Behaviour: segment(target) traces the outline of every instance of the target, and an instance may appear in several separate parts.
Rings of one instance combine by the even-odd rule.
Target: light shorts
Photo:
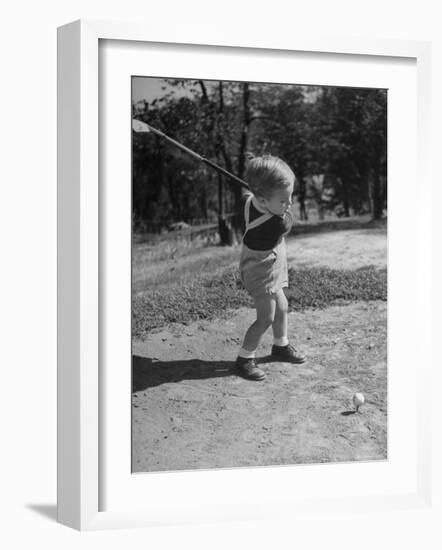
[[[284,288],[288,287],[288,275],[287,256],[284,236],[280,243],[273,249],[264,251],[256,250],[252,250],[243,244],[240,259],[240,263],[239,267],[241,279],[246,289],[252,297],[256,298],[266,294],[273,294]]]

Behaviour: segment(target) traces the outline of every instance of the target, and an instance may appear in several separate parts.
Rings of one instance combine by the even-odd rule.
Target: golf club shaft
[[[210,166],[234,182],[249,190],[250,188],[248,184],[240,178],[232,174],[223,168],[208,159],[201,157],[201,160],[209,166]]]
[[[170,137],[165,134],[161,131],[153,127],[149,124],[145,123],[152,132],[173,144],[180,149],[195,158],[203,162],[234,182],[238,184],[247,189],[251,189],[245,181],[229,172],[212,161],[203,157],[197,153]]]

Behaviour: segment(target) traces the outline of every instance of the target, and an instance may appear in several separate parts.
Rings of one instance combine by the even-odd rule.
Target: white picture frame
[[[265,37],[248,35],[225,39],[222,34],[205,36],[203,29],[198,36],[187,37],[185,28],[167,35],[163,31],[137,24],[99,21],[77,21],[59,28],[58,33],[58,522],[80,530],[146,526],[176,523],[259,518],[269,514],[275,517],[289,517],[294,513],[310,513],[352,509],[356,502],[362,511],[427,506],[431,498],[431,446],[430,427],[431,360],[421,363],[416,384],[416,481],[413,490],[347,495],[322,494],[319,485],[312,491],[312,498],[299,500],[284,492],[249,499],[247,509],[235,505],[236,496],[217,502],[201,501],[202,496],[188,496],[194,502],[157,505],[153,502],[142,507],[130,506],[125,503],[103,511],[100,488],[103,481],[102,463],[101,400],[106,398],[99,380],[102,369],[100,349],[101,320],[100,313],[102,269],[101,259],[99,161],[100,148],[99,117],[100,110],[99,81],[100,41],[123,41],[127,44],[154,43],[203,48],[229,48],[234,55],[236,51],[307,52],[318,55],[345,56],[374,56],[392,59],[408,58],[416,62],[417,102],[417,168],[420,180],[418,219],[419,230],[415,249],[419,294],[416,298],[416,314],[420,316],[420,345],[427,350],[426,358],[431,359],[431,277],[430,217],[425,205],[432,202],[429,163],[431,103],[430,92],[431,44],[427,42],[382,40],[338,36],[314,38],[281,36],[278,42],[267,43]],[[285,468],[275,468],[266,474],[269,484],[276,479],[284,485]],[[154,482],[158,486],[175,481],[174,474],[163,473]],[[254,472],[244,469],[230,475],[254,477]],[[210,486],[210,472],[199,472],[204,484]],[[338,465],[334,474],[340,476],[347,465]]]

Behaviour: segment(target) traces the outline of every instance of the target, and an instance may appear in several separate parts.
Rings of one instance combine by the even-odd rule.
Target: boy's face
[[[292,204],[292,197],[294,186],[292,183],[290,186],[280,189],[274,191],[268,200],[264,198],[260,199],[261,204],[272,214],[282,216],[287,212],[288,212]]]

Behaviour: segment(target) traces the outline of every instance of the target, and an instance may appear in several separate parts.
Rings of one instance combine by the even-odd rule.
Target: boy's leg
[[[288,310],[288,303],[284,292],[281,288],[275,295],[275,315],[272,327],[274,339],[275,344],[282,346],[288,345],[288,324],[287,320]]]
[[[268,328],[273,324],[275,317],[276,304],[275,295],[265,295],[255,299],[255,305],[257,317],[254,323],[249,328],[244,338],[243,344],[242,348],[251,352],[255,351],[261,338]]]
[[[274,344],[272,348],[272,355],[280,360],[295,363],[303,363],[306,357],[289,344],[288,337],[288,303],[283,290],[281,289],[275,296],[275,317],[272,325],[274,340]]]
[[[255,358],[255,352],[261,338],[264,333],[273,323],[275,312],[275,302],[274,297],[266,295],[262,297],[255,299],[255,304],[257,316],[256,320],[249,328],[245,336],[242,347],[236,362],[237,366],[245,377],[252,380],[263,380],[266,374],[256,365]]]

